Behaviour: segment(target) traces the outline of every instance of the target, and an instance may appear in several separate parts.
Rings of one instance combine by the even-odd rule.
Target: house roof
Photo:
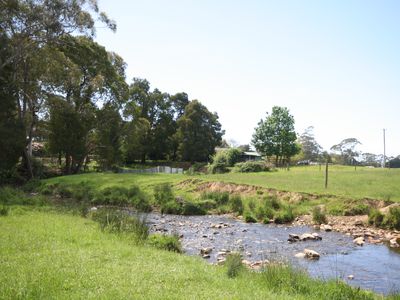
[[[259,152],[252,151],[250,152],[243,152],[244,155],[249,156],[261,157],[261,154],[257,153]]]

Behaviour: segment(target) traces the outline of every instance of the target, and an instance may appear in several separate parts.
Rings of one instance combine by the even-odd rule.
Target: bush
[[[56,190],[57,194],[59,194],[61,198],[71,198],[73,194],[73,191],[71,187],[67,185],[59,185]]]
[[[150,235],[148,240],[148,244],[156,248],[169,251],[180,253],[182,253],[182,247],[181,243],[177,234],[171,235],[155,234],[151,234],[153,235]]]
[[[384,224],[385,226],[393,229],[400,230],[400,207],[391,207],[389,210],[389,211],[384,220]]]
[[[0,204],[7,205],[27,205],[42,206],[46,204],[48,202],[46,198],[40,195],[28,196],[25,194],[20,190],[10,187],[5,186],[0,188]]]
[[[243,269],[242,258],[240,253],[237,253],[233,252],[235,253],[230,253],[227,257],[225,263],[226,268],[228,277],[231,278],[233,278],[239,275],[240,271]]]
[[[252,172],[261,172],[270,171],[270,168],[265,162],[261,161],[246,161],[248,162],[239,163],[235,164],[235,166],[234,171],[237,172],[245,173]]]
[[[212,158],[212,162],[208,167],[208,172],[213,174],[220,173],[224,173],[229,172],[228,166],[229,168],[230,164],[233,158],[233,154],[228,154],[231,152],[224,150],[226,151],[220,151],[215,154]]]
[[[293,211],[291,207],[288,207],[282,211],[278,211],[280,212],[275,216],[275,223],[278,224],[282,224],[292,222],[295,218]]]
[[[325,213],[321,207],[319,206],[317,206],[313,208],[312,212],[313,222],[317,224],[323,224],[327,223],[327,218]]]
[[[197,162],[190,166],[190,167],[185,173],[189,175],[193,175],[201,173],[205,173],[207,171],[205,163],[199,163]]]
[[[254,211],[256,207],[256,204],[254,200],[255,199],[250,199],[248,202],[248,206],[251,212],[255,212]]]
[[[271,219],[275,218],[274,217],[275,212],[274,211],[272,208],[266,207],[264,210],[264,214],[266,218]]]
[[[255,215],[258,220],[262,220],[264,219],[266,215],[265,214],[265,209],[263,207],[259,206],[258,206],[256,210]]]
[[[215,200],[207,199],[205,200],[199,200],[198,203],[202,209],[203,208],[205,210],[213,209],[217,207],[217,204]]]
[[[234,166],[235,163],[239,162],[239,159],[240,161],[242,151],[236,148],[231,148],[225,151],[227,165],[230,167]]]
[[[9,213],[9,209],[10,211],[9,207],[2,205],[0,207],[0,216],[7,216]]]
[[[201,199],[211,199],[215,200],[218,205],[223,205],[228,203],[229,201],[229,193],[227,192],[203,192],[201,195]]]
[[[229,200],[232,211],[238,213],[239,215],[243,214],[244,206],[243,208],[243,203],[241,198],[240,195],[233,195],[234,196],[230,197],[230,200]]]
[[[206,211],[199,205],[195,203],[191,202],[185,202],[183,205],[182,210],[182,214],[185,215],[205,215],[206,213]]]
[[[368,205],[360,203],[358,203],[344,210],[344,215],[347,216],[364,215],[369,213],[370,208]]]
[[[166,203],[162,204],[161,209],[161,213],[164,214],[171,214],[180,215],[182,212],[182,205],[179,203],[173,200]]]
[[[168,183],[164,183],[162,184],[156,185],[154,188],[154,197],[157,204],[161,205],[170,201],[174,199],[174,195],[170,184]]]
[[[368,219],[368,223],[371,225],[373,225],[379,227],[383,224],[384,216],[379,210],[375,209],[371,209],[369,213]]]
[[[280,201],[277,196],[277,195],[273,194],[275,195],[269,195],[265,197],[264,198],[264,203],[266,208],[270,208],[274,210],[279,210],[281,207],[282,206]]]
[[[117,210],[111,209],[100,209],[92,213],[92,219],[99,223],[101,230],[113,233],[122,233],[132,235],[137,242],[146,240],[149,234],[149,229],[146,223],[146,219],[136,216],[132,216],[125,212]]]
[[[244,215],[244,219],[246,223],[256,223],[257,221],[257,220],[250,212],[246,212]]]
[[[22,186],[22,190],[29,193],[31,192],[35,192],[39,190],[40,190],[41,185],[42,185],[40,180],[38,179],[31,179],[33,180],[29,180],[27,183]]]
[[[138,186],[131,186],[129,189],[124,187],[109,187],[97,192],[92,201],[93,204],[123,206],[131,205],[138,210],[146,212],[151,211],[151,206],[149,202],[149,198],[146,194],[142,192]]]

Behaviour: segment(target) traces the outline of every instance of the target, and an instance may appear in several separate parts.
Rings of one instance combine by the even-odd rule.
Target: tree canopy
[[[274,106],[270,115],[267,113],[265,120],[261,120],[258,124],[253,135],[252,142],[257,151],[268,157],[275,157],[275,161],[278,166],[290,160],[290,157],[296,154],[300,151],[300,147],[296,142],[297,137],[295,132],[294,125],[295,121],[292,115],[290,115],[289,110],[285,107]]]

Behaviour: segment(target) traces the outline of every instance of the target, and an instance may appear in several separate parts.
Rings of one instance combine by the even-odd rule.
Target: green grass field
[[[0,217],[0,299],[7,299],[374,299],[382,297],[353,289],[344,284],[331,281],[326,283],[311,279],[302,273],[294,272],[284,267],[271,268],[262,274],[244,270],[236,278],[229,278],[224,267],[213,266],[208,264],[201,259],[155,249],[147,246],[137,246],[127,237],[100,231],[96,223],[88,219],[64,213],[57,213],[48,208],[36,209],[12,206],[10,215]]]
[[[78,184],[83,181],[87,182],[98,188],[121,185],[128,186],[131,184],[137,184],[145,189],[151,190],[152,186],[164,182],[177,183],[186,179],[195,178],[207,181],[219,181],[232,183],[253,185],[285,191],[298,192],[303,192],[322,195],[334,195],[354,199],[368,198],[384,200],[400,201],[400,169],[374,169],[359,167],[355,171],[353,167],[337,166],[331,166],[329,173],[329,185],[327,190],[324,186],[324,169],[320,171],[318,166],[309,166],[305,167],[292,167],[290,171],[282,170],[275,172],[253,173],[232,173],[209,175],[197,175],[193,176],[183,175],[157,174],[128,174],[94,173],[54,178],[44,181],[50,183],[60,182],[72,184]]]

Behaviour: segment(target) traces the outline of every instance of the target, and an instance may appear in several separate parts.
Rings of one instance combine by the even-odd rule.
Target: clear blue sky
[[[169,93],[186,92],[191,99],[198,99],[212,111],[217,112],[226,134],[225,139],[233,139],[240,143],[249,143],[257,122],[275,105],[288,107],[296,121],[296,130],[299,134],[308,126],[313,125],[318,142],[326,149],[348,137],[358,138],[363,144],[361,150],[365,152],[382,153],[382,129],[387,127],[387,154],[400,155],[400,1],[311,1],[289,1],[167,0],[99,0],[99,5],[118,25],[117,32],[113,33],[103,28],[98,28],[96,40],[110,51],[116,51],[128,64],[127,72],[128,82],[134,77],[148,78],[153,87]]]

